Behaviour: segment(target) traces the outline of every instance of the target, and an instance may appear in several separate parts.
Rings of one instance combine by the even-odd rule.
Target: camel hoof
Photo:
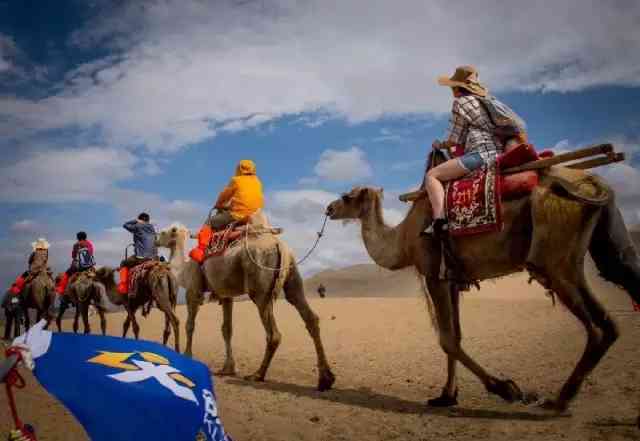
[[[256,374],[249,375],[244,377],[245,380],[255,382],[264,382],[264,376],[260,376],[259,374],[255,373]]]
[[[493,379],[491,383],[485,387],[491,393],[496,394],[506,401],[511,403],[518,401],[523,401],[523,393],[512,379],[505,380]]]
[[[549,399],[544,399],[539,401],[538,407],[546,411],[550,411],[559,414],[563,414],[568,413],[568,407],[566,403],[563,403],[557,400]]]
[[[221,370],[216,371],[215,374],[217,376],[236,376],[236,374],[235,367],[224,366]]]
[[[318,391],[325,391],[330,390],[335,382],[335,375],[328,369],[322,373],[319,378],[318,385]]]
[[[427,405],[431,407],[447,407],[454,406],[458,404],[457,395],[458,397],[458,390],[456,389],[453,396],[448,395],[444,389],[440,397],[438,397],[427,401]]]

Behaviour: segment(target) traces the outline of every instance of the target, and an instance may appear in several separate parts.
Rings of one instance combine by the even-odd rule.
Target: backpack
[[[93,267],[95,264],[94,258],[90,251],[88,247],[82,245],[77,251],[76,257],[79,270],[85,270]]]
[[[478,100],[485,109],[494,127],[493,133],[499,137],[510,138],[526,133],[526,123],[510,107],[493,97],[477,97]]]

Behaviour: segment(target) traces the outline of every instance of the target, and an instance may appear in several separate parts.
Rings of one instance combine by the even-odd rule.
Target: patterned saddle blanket
[[[243,239],[248,236],[254,237],[263,234],[279,234],[282,232],[282,228],[262,227],[255,227],[245,224],[237,225],[218,232],[214,232],[207,248],[205,255],[205,259],[211,257],[224,255],[228,250],[237,246],[240,245]]]
[[[151,261],[146,261],[130,269],[128,283],[129,283],[128,290],[129,293],[137,293],[141,283],[143,283],[147,278],[150,271],[157,266],[166,264],[156,260],[149,260]]]
[[[482,168],[458,180],[448,183],[445,189],[446,193],[445,201],[450,235],[459,236],[489,232],[494,232],[502,230],[502,201],[519,197],[529,194],[538,183],[539,179],[537,171],[526,171],[512,174],[502,175],[500,170],[517,166],[538,159],[538,155],[533,147],[528,144],[522,144],[501,155],[495,165]]]

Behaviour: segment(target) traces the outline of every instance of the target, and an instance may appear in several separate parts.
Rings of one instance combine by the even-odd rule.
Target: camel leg
[[[101,305],[96,304],[95,307],[100,319],[100,324],[102,335],[106,335],[106,326],[107,328],[106,316],[104,307]]]
[[[30,320],[29,309],[25,307],[24,310],[25,329],[25,333],[30,327]]]
[[[199,308],[201,304],[201,299],[202,293],[190,290],[188,290],[186,296],[188,312],[187,322],[185,327],[187,340],[186,345],[185,355],[192,357],[192,348],[193,336],[195,328],[195,320],[198,313]]]
[[[318,386],[318,390],[322,391],[330,389],[335,381],[335,377],[330,368],[324,349],[320,334],[319,318],[310,307],[304,294],[303,282],[297,269],[294,265],[283,288],[286,300],[296,308],[304,322],[307,329],[315,345],[317,356],[317,362],[319,373]]]
[[[273,300],[270,298],[261,303],[257,304],[259,312],[266,334],[266,345],[264,357],[260,367],[254,374],[245,377],[245,379],[253,381],[264,381],[268,368],[275,353],[280,343],[281,337],[276,325],[273,310]]]
[[[560,300],[569,310],[584,325],[587,336],[586,346],[582,355],[570,376],[562,387],[556,400],[548,400],[544,403],[543,407],[559,411],[565,411],[571,401],[577,394],[583,382],[617,339],[619,334],[616,324],[609,316],[605,309],[593,295],[585,279],[581,268],[577,284],[551,275],[552,285]]]
[[[179,320],[175,313],[169,300],[168,291],[166,296],[161,295],[156,297],[156,303],[158,307],[165,315],[165,329],[163,337],[165,345],[168,340],[169,334],[170,336],[169,324],[171,324],[173,328],[174,334],[175,348],[176,352],[180,352],[179,324]]]
[[[454,309],[449,287],[445,282],[429,278],[427,281],[427,286],[433,302],[437,319],[439,331],[439,343],[444,352],[455,361],[459,361],[480,379],[490,393],[496,394],[508,402],[512,402],[522,400],[523,396],[522,392],[512,380],[501,380],[491,375],[468,355],[463,349],[459,340],[456,335],[454,320]]]
[[[135,312],[132,312],[131,315],[131,322],[134,335],[134,337],[137,341],[139,338],[140,329],[139,325],[135,316]]]
[[[446,407],[458,404],[457,397],[458,393],[456,369],[457,369],[457,362],[455,358],[448,354],[447,357],[447,381],[440,396],[436,398],[428,400],[428,405],[434,407]],[[459,289],[455,283],[450,284],[453,318],[453,328],[458,346],[461,341],[460,310],[460,293]]]
[[[163,345],[167,345],[168,340],[171,334],[171,328],[170,321],[168,315],[165,314],[164,326],[163,337]]]
[[[215,373],[216,375],[223,376],[232,376],[236,374],[235,369],[235,361],[233,356],[231,343],[233,326],[233,298],[226,298],[221,300],[223,311],[223,322],[221,330],[225,343],[226,356],[223,368]]]
[[[76,333],[78,332],[79,324],[80,308],[80,304],[81,303],[77,302],[75,310],[75,314],[74,318],[73,329],[74,333]]]
[[[10,340],[11,338],[11,333],[12,327],[14,320],[14,316],[11,312],[10,314],[6,308],[5,311],[5,325],[4,340]]]
[[[84,327],[84,334],[88,334],[91,333],[91,329],[89,319],[89,303],[88,301],[82,304],[81,310]]]
[[[62,332],[62,328],[61,324],[62,318],[68,307],[68,303],[65,299],[61,299],[60,305],[57,317],[56,318],[56,323],[58,331],[58,332]]]
[[[124,322],[123,323],[123,329],[122,338],[126,338],[126,336],[128,332],[130,326],[131,320],[128,312],[127,311],[127,316]]]

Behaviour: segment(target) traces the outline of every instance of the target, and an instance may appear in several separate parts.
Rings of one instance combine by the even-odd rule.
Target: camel
[[[21,294],[23,301],[23,307],[25,318],[25,323],[26,329],[30,329],[30,324],[29,309],[36,309],[37,313],[36,318],[36,323],[44,318],[46,321],[45,329],[47,329],[52,318],[50,311],[55,299],[54,282],[47,270],[42,270],[29,281],[25,285]]]
[[[302,280],[289,247],[269,231],[244,237],[221,256],[210,257],[201,265],[185,258],[185,245],[190,235],[188,229],[179,225],[174,225],[158,233],[156,245],[170,249],[170,264],[187,290],[188,317],[186,326],[187,336],[186,354],[192,355],[192,341],[196,317],[201,303],[204,290],[211,291],[213,296],[219,300],[223,308],[222,332],[225,343],[226,355],[223,367],[216,375],[236,375],[235,364],[231,345],[232,329],[233,298],[247,293],[258,309],[267,337],[266,347],[262,363],[255,373],[244,378],[253,381],[264,381],[268,368],[281,340],[281,335],[277,328],[273,312],[273,305],[280,291],[284,291],[286,300],[297,309],[315,345],[319,375],[317,389],[323,391],[331,388],[335,380],[326,357],[320,334],[319,319],[306,301]],[[268,231],[265,217],[259,216],[250,221],[250,229]]]
[[[143,316],[147,315],[154,302],[165,315],[165,326],[163,334],[163,344],[166,345],[171,334],[171,328],[173,328],[174,334],[175,350],[180,353],[179,320],[175,312],[177,301],[178,288],[176,279],[166,264],[160,264],[150,270],[146,282],[141,285],[134,297],[119,294],[115,280],[115,270],[108,267],[102,267],[96,271],[96,278],[104,287],[104,292],[111,302],[115,305],[124,307],[128,315],[123,324],[123,338],[126,337],[130,325],[132,326],[135,338],[139,339],[139,326],[136,319],[135,314],[141,306],[143,310]]]
[[[541,400],[541,408],[564,413],[586,377],[595,367],[619,335],[617,325],[593,294],[585,279],[584,259],[588,250],[603,278],[623,287],[637,303],[640,299],[640,260],[633,246],[612,193],[603,181],[582,171],[583,189],[596,193],[606,192],[605,205],[597,206],[560,191],[553,184],[553,170],[565,172],[564,168],[555,167],[540,174],[539,184],[529,196],[503,202],[504,228],[499,232],[452,238],[453,251],[470,279],[476,281],[495,278],[527,269],[534,278],[553,293],[583,325],[587,334],[586,348],[575,368],[554,399]],[[431,204],[427,198],[415,201],[404,220],[393,228],[384,223],[382,208],[382,189],[356,187],[328,205],[326,213],[332,220],[357,219],[361,221],[361,233],[367,252],[377,265],[393,270],[413,266],[421,276],[432,319],[439,336],[439,344],[448,357],[448,376],[440,397],[428,401],[431,406],[449,406],[457,404],[456,363],[460,362],[477,376],[488,391],[510,402],[525,399],[525,395],[513,381],[496,378],[476,362],[462,347],[459,311],[459,284],[439,278],[441,258],[440,241],[419,235],[426,221],[431,222]]]
[[[82,316],[84,328],[84,333],[87,334],[91,332],[89,320],[89,309],[93,305],[100,317],[101,333],[106,336],[106,325],[105,308],[102,303],[103,295],[105,288],[103,284],[96,280],[94,271],[85,271],[77,274],[69,283],[64,293],[65,299],[61,301],[60,306],[56,320],[58,331],[62,331],[61,324],[62,317],[69,306],[69,302],[74,305],[76,310],[74,319],[73,328],[74,333],[78,333],[79,323],[79,317]]]

